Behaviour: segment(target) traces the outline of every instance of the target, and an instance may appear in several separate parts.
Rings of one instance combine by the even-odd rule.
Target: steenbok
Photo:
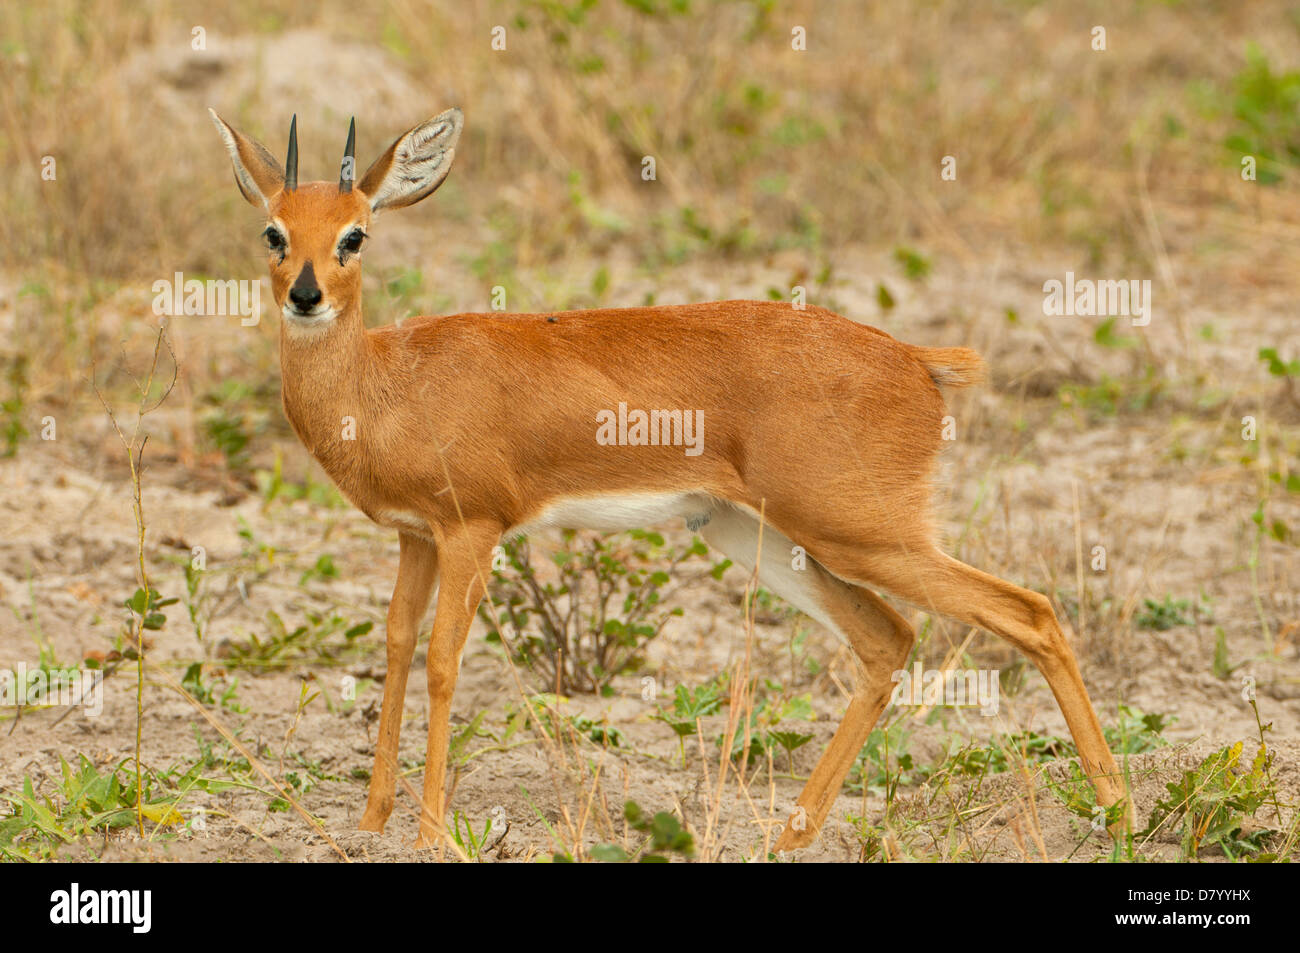
[[[467,314],[409,319],[399,326],[365,329],[361,305],[361,255],[375,217],[432,195],[451,169],[464,118],[453,108],[405,132],[357,180],[350,128],[339,181],[299,183],[295,116],[284,169],[263,146],[211,114],[229,152],[240,191],[262,214],[273,294],[283,316],[280,338],[284,410],[298,437],[350,500],[373,521],[400,533],[400,565],[387,619],[387,672],[373,775],[361,829],[381,832],[394,806],[395,770],[407,677],[419,628],[437,582],[439,594],[427,659],[429,722],[419,847],[442,838],[449,714],[459,663],[495,548],[504,537],[546,527],[613,531],[682,518],[731,559],[753,570],[763,513],[761,583],[840,636],[860,661],[856,690],[841,723],[805,786],[776,846],[779,851],[808,845],[822,827],[841,784],[893,692],[893,673],[904,667],[915,638],[911,625],[876,594],[878,590],[1006,638],[1037,664],[1055,695],[1102,806],[1121,799],[1120,778],[1069,646],[1047,598],[965,565],[937,549],[928,498],[945,409],[938,385],[966,386],[982,377],[982,360],[965,347],[918,347],[820,308],[750,301],[537,314]],[[601,436],[615,408],[641,428],[627,439]],[[794,545],[807,552],[805,569],[791,568]]]

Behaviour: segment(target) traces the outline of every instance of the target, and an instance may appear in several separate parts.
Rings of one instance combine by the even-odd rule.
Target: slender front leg
[[[388,612],[386,636],[387,666],[374,768],[369,787],[367,805],[359,826],[361,830],[382,832],[394,806],[395,774],[408,673],[417,639],[419,626],[428,607],[438,568],[437,552],[434,543],[403,533],[400,537],[400,559],[397,579]]]
[[[439,596],[427,660],[429,707],[428,740],[420,830],[415,847],[433,847],[444,832],[445,805],[443,801],[451,703],[463,648],[490,570],[492,551],[505,527],[493,523],[473,522],[455,527],[445,538],[439,540],[440,576]]]

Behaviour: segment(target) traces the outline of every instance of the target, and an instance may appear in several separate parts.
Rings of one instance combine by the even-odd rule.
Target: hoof
[[[815,840],[817,831],[807,828],[800,830],[795,830],[788,822],[776,843],[774,851],[778,853],[796,850],[808,847]]]

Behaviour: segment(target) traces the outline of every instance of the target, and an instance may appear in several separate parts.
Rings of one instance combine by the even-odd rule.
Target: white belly
[[[433,537],[427,521],[417,513],[412,511],[389,509],[380,509],[371,518],[380,525],[413,534],[428,539]]]
[[[693,529],[706,522],[717,503],[708,494],[695,492],[612,494],[564,498],[554,501],[526,522],[507,531],[507,537],[529,534],[545,528],[578,529],[608,532],[647,527],[678,517],[684,518]]]

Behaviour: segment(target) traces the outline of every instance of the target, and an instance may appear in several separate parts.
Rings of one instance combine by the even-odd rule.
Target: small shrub
[[[559,573],[554,582],[542,579],[533,564],[527,540],[508,541],[502,547],[508,567],[493,571],[486,598],[477,611],[489,629],[488,642],[501,643],[503,627],[507,632],[516,662],[531,670],[545,688],[562,694],[572,692],[606,692],[614,676],[641,668],[646,648],[659,634],[669,618],[683,614],[680,608],[664,610],[662,602],[681,564],[707,553],[707,547],[697,539],[685,547],[667,546],[660,534],[636,530],[623,534],[582,536],[567,530],[562,547],[551,557]]]

